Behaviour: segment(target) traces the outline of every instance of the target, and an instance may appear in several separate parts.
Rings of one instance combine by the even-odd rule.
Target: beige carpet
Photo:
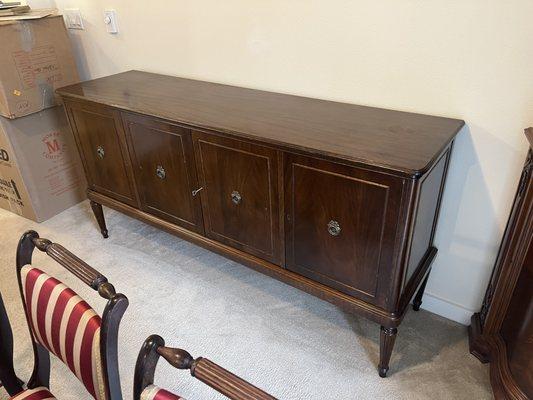
[[[107,276],[117,289],[129,297],[130,303],[121,327],[119,343],[121,373],[124,399],[131,399],[134,363],[143,339],[155,332],[166,338],[168,344],[185,348],[195,356],[205,356],[238,374],[281,399],[433,399],[491,399],[488,368],[468,353],[467,332],[465,327],[425,311],[409,312],[399,330],[389,378],[379,379],[376,369],[379,347],[379,326],[343,312],[329,304],[275,280],[111,210],[105,209],[110,236],[107,240],[101,238],[88,204],[84,202],[40,225],[0,209],[0,287],[12,322],[15,338],[16,365],[21,378],[27,380],[32,367],[32,355],[16,283],[14,262],[17,240],[25,230],[36,229],[40,234],[64,245]],[[175,371],[161,360],[155,382],[180,393],[189,400],[223,398],[197,382],[185,372]],[[53,361],[51,387],[58,399],[87,399],[82,386],[65,367]],[[33,264],[54,273],[86,298],[100,312],[104,302],[38,251]],[[0,388],[0,399],[8,398]]]

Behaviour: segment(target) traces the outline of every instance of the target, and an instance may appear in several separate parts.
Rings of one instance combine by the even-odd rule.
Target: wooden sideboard
[[[461,120],[387,110],[254,90],[135,71],[131,71],[59,89],[82,158],[89,186],[88,195],[103,235],[108,235],[101,205],[108,206],[196,243],[380,324],[381,332],[379,374],[386,377],[398,327],[413,297],[415,310],[419,308],[432,261],[437,253],[433,240],[454,137],[464,124]]]
[[[469,329],[470,351],[483,362],[491,362],[490,372],[493,391],[497,399],[524,400],[533,398],[533,127],[525,131],[530,144],[530,149],[524,166],[512,209],[489,285],[486,292],[481,311],[473,315]]]

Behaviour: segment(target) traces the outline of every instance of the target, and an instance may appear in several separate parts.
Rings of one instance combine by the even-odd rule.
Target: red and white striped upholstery
[[[34,389],[27,389],[14,396],[9,400],[55,400],[56,398],[51,394],[47,388],[43,387],[39,387]]]
[[[64,362],[83,384],[91,395],[98,400],[105,400],[105,391],[100,343],[101,319],[87,303],[73,291],[58,280],[31,266],[24,266],[21,271],[22,282],[25,306],[29,317],[31,327],[35,340]]]
[[[184,398],[171,393],[154,385],[151,385],[146,387],[143,391],[141,395],[141,400],[185,400]]]

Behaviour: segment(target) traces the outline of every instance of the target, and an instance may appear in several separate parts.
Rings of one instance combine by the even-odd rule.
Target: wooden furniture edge
[[[480,313],[474,313],[471,318],[471,324],[468,328],[469,348],[470,353],[480,360],[483,363],[490,363],[489,369],[491,385],[496,400],[528,400],[528,398],[522,391],[515,382],[509,367],[507,360],[506,346],[500,334],[486,338],[482,333]]]
[[[159,119],[168,123],[184,127],[188,129],[201,130],[211,133],[221,133],[235,139],[244,139],[265,146],[272,146],[282,150],[315,157],[319,157],[328,160],[356,167],[405,178],[416,179],[426,174],[455,139],[456,136],[466,124],[464,120],[459,120],[461,123],[450,140],[444,143],[442,147],[430,161],[423,168],[416,170],[406,168],[402,169],[391,165],[377,163],[370,160],[345,156],[341,157],[337,154],[309,147],[297,145],[266,138],[259,138],[256,136],[250,135],[245,132],[237,131],[204,124],[194,121],[172,119],[167,116],[155,113],[147,113],[139,108],[122,106],[111,101],[100,101],[92,100],[84,96],[66,92],[60,88],[55,91],[65,99],[79,103],[88,103],[96,105],[103,105],[122,112],[126,112],[144,116],[148,116]]]
[[[512,293],[521,270],[518,262],[525,259],[528,247],[532,238],[526,239],[527,233],[533,231],[533,182],[529,175],[533,172],[533,151],[530,149],[513,203],[513,207],[502,240],[495,268],[495,272],[499,274],[490,301],[490,308],[485,319],[483,330],[485,335],[492,335],[499,331],[511,299]],[[529,205],[524,206],[525,201],[530,201]],[[512,266],[507,268],[501,267],[508,264]]]
[[[407,310],[411,300],[415,295],[417,290],[429,276],[431,266],[437,254],[438,250],[435,246],[430,246],[421,261],[412,277],[406,286],[400,300],[400,306],[398,312],[398,319],[402,320]]]
[[[488,363],[490,360],[490,349],[482,333],[480,313],[474,313],[471,318],[471,325],[468,326],[468,330],[469,352],[477,358],[483,363]]]
[[[407,208],[408,212],[405,217],[407,222],[404,235],[407,239],[403,244],[400,272],[401,270],[401,281],[400,290],[397,294],[400,306],[399,310],[404,314],[409,302],[420,285],[425,274],[427,280],[429,276],[428,270],[426,267],[428,252],[435,248],[435,253],[429,264],[430,268],[438,250],[434,245],[434,239],[440,216],[440,212],[445,189],[448,172],[455,138],[448,145],[438,156],[433,166],[420,179],[411,181],[410,193],[406,195],[406,201],[412,203],[413,207],[406,207],[402,204],[402,208]],[[422,187],[425,181],[440,161],[445,156],[445,165],[443,173],[443,180],[440,187],[430,240],[430,245],[412,275],[408,278],[408,264],[410,259],[413,242],[413,234],[416,224],[421,195]],[[404,297],[407,297],[407,304],[405,304]],[[404,295],[409,292],[409,296]],[[418,276],[422,273],[421,277]]]
[[[351,312],[355,310],[367,318],[386,327],[397,327],[401,322],[407,307],[399,314],[391,313],[328,287],[298,274],[266,261],[183,228],[140,210],[88,189],[88,198],[95,202],[111,208],[182,238],[202,247],[215,252],[294,287]],[[413,294],[423,277],[429,269],[430,260],[426,256],[423,270],[413,290]]]
[[[520,388],[516,383],[514,379],[507,360],[507,355],[506,346],[500,334],[488,340],[491,356],[490,372],[491,384],[496,400],[529,400],[529,398]]]
[[[530,128],[525,129],[525,133],[527,140],[528,138],[529,144],[531,149],[533,149],[533,127],[528,127]]]

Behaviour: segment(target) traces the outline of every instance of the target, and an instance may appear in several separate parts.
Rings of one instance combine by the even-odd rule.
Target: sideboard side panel
[[[411,240],[409,259],[404,277],[404,283],[403,287],[406,287],[415,274],[428,252],[433,245],[434,236],[439,214],[440,202],[442,197],[451,150],[451,148],[440,157],[428,174],[424,176],[418,185],[418,199],[416,207],[414,225]]]

